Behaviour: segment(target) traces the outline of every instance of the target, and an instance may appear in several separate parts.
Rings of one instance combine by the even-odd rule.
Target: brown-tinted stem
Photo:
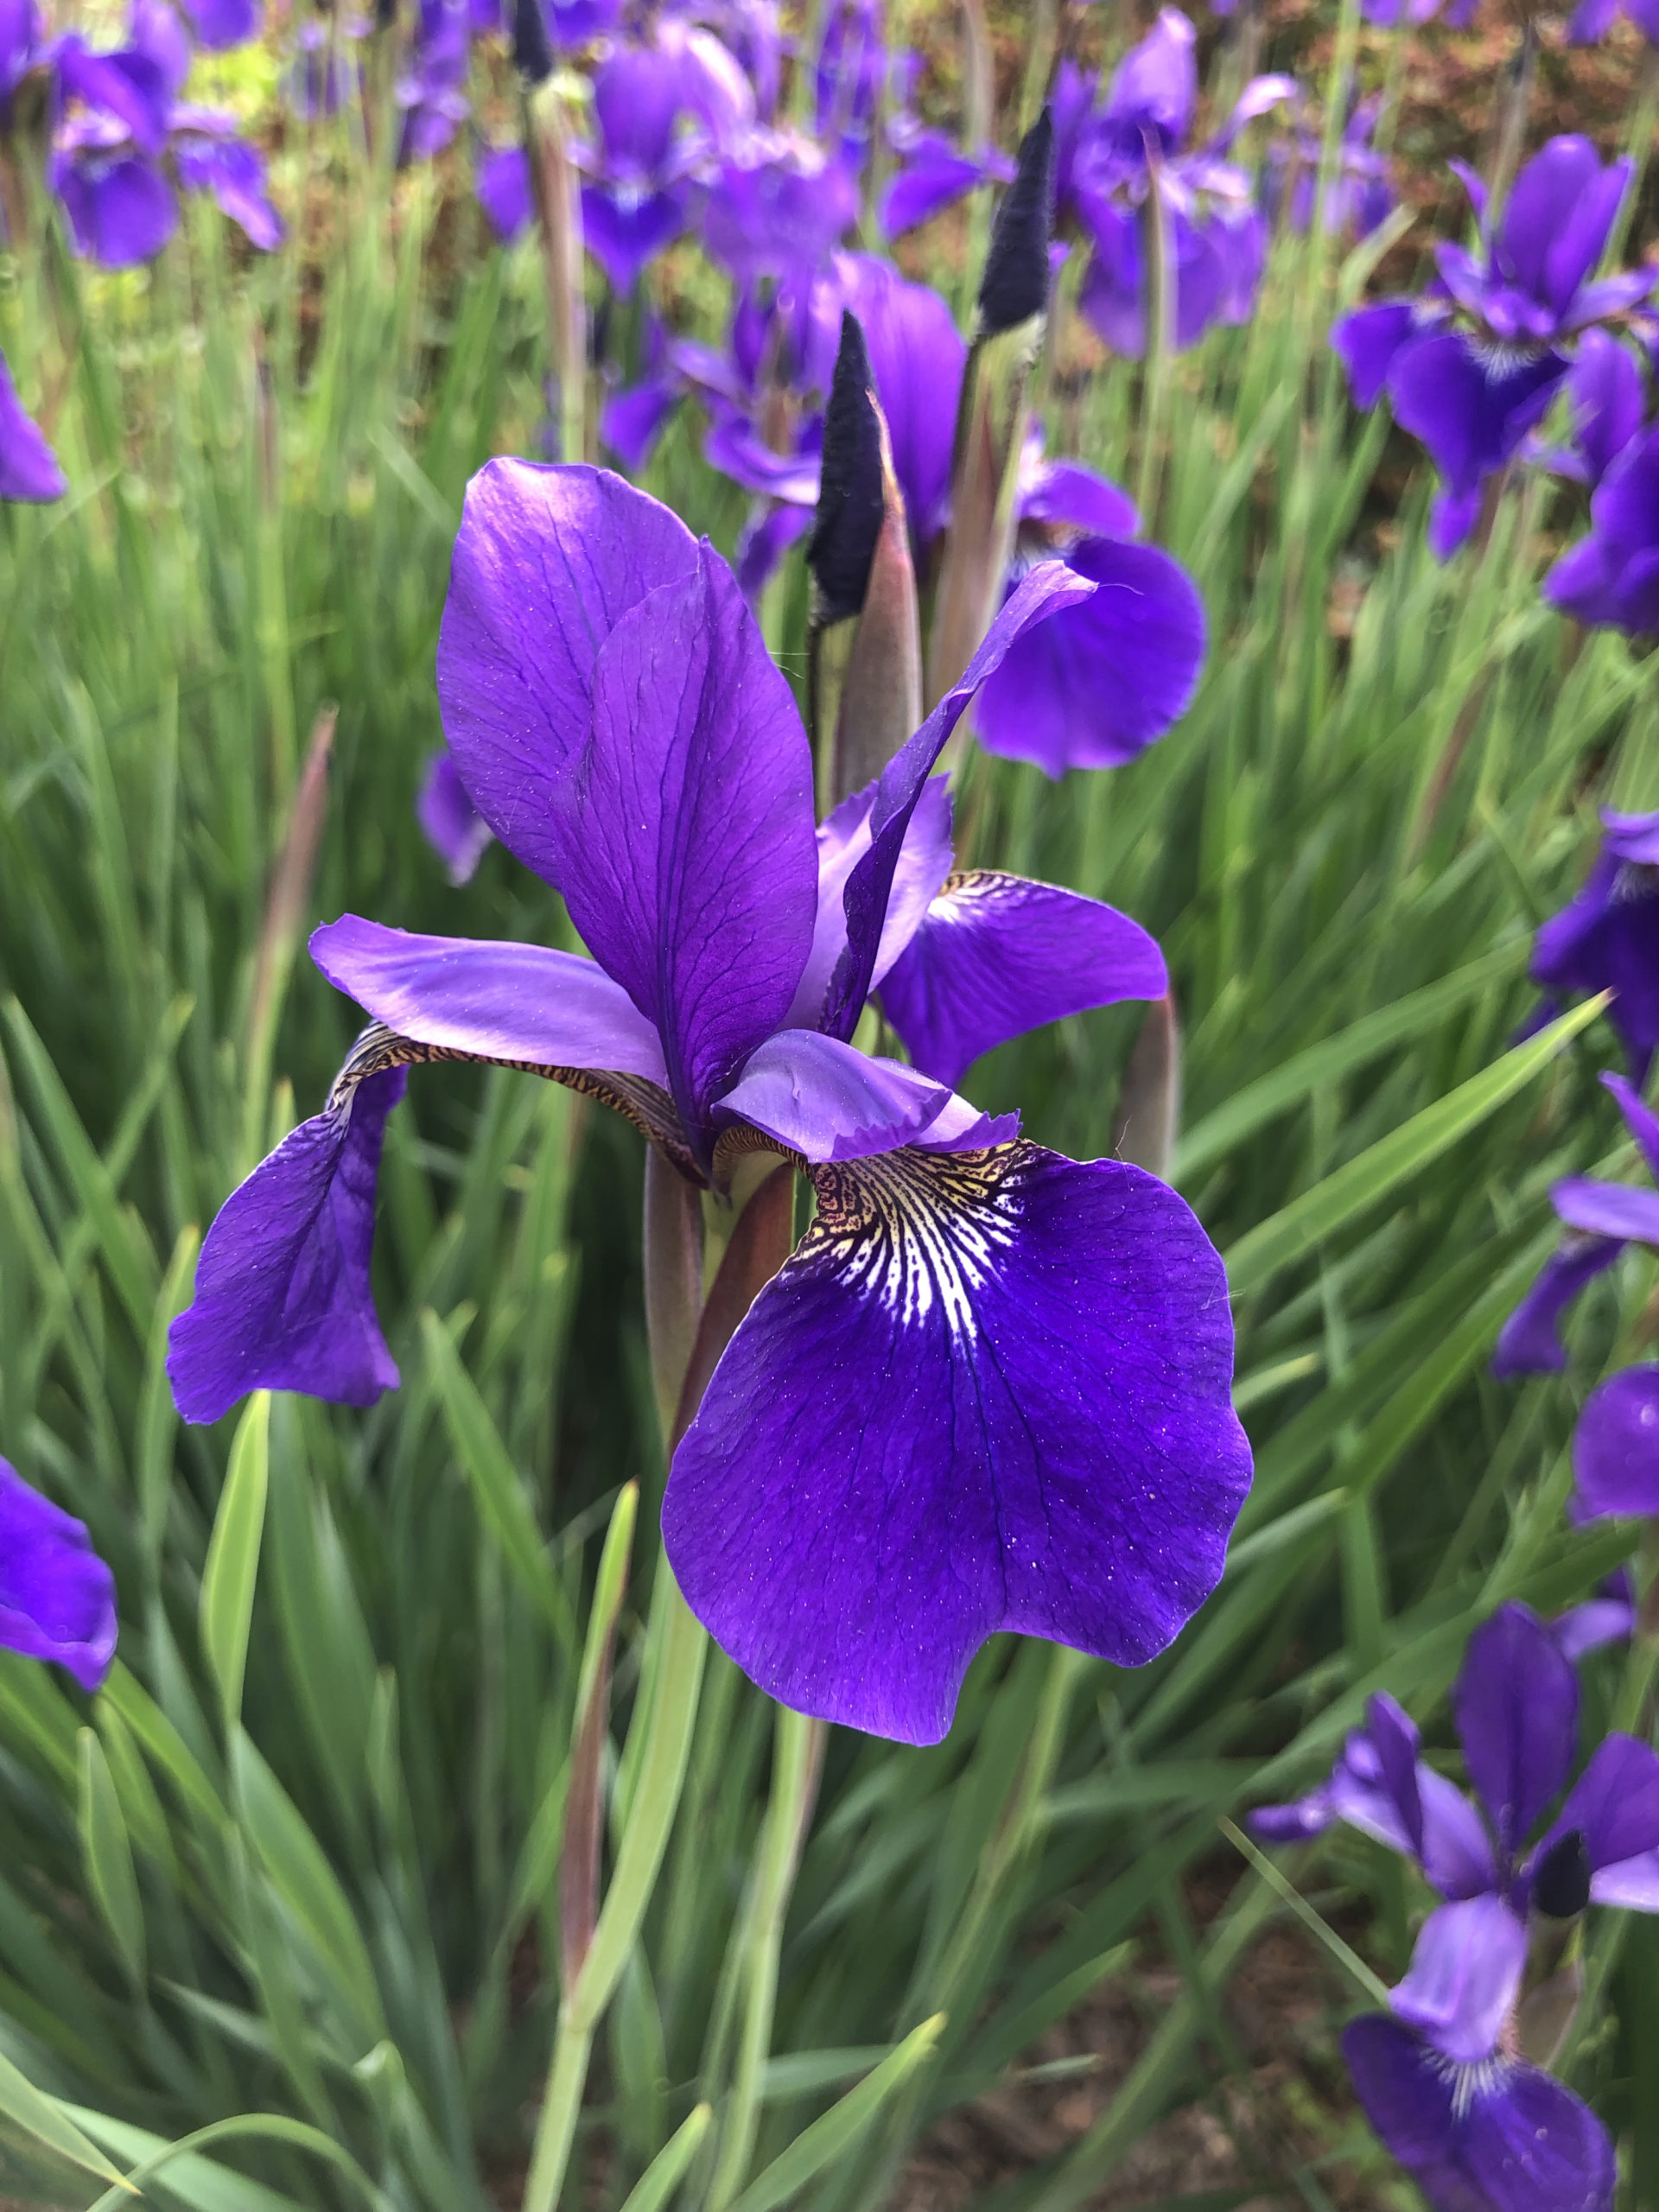
[[[1179,1022],[1172,992],[1149,1006],[1127,1066],[1120,1094],[1118,1157],[1166,1179],[1179,1132],[1182,1065]]]
[[[701,1192],[672,1166],[654,1145],[647,1147],[644,1206],[644,1271],[647,1340],[660,1423],[666,1445],[673,1437],[672,1425],[702,1317],[703,1273],[703,1224]]]
[[[869,582],[842,677],[833,749],[831,803],[836,805],[877,778],[922,721],[922,675],[918,596],[902,499],[888,501],[871,569]]]
[[[794,1166],[784,1162],[765,1179],[740,1215],[709,1291],[684,1375],[670,1437],[671,1452],[691,1423],[719,1359],[756,1297],[783,1266],[793,1248]]]

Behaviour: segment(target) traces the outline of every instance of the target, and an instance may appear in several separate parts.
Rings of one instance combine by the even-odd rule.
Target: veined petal
[[[1474,2064],[1492,2056],[1518,1995],[1527,1957],[1528,1940],[1524,1922],[1500,1897],[1492,1894],[1444,1904],[1432,1913],[1419,1934],[1407,1977],[1390,1993],[1390,2004],[1397,2018],[1418,2028],[1438,2050],[1459,2064]]]
[[[1645,1364],[1625,1369],[1599,1386],[1585,1403],[1573,1438],[1573,1452],[1576,1491],[1574,1508],[1578,1518],[1646,1517],[1659,1515],[1659,1365]]]
[[[819,1212],[797,1254],[756,1301],[726,1353],[673,1465],[664,1513],[664,1543],[687,1599],[726,1650],[771,1694],[798,1709],[906,1741],[936,1741],[948,1730],[963,1672],[980,1643],[999,1628],[1047,1637],[1128,1664],[1161,1650],[1215,1585],[1249,1474],[1249,1447],[1230,1408],[1232,1329],[1222,1262],[1177,1194],[1140,1170],[1109,1161],[1078,1165],[1024,1141],[985,1151],[931,1157],[911,1149],[814,1174]]]
[[[1109,767],[1132,760],[1169,728],[1191,703],[1205,650],[1205,622],[1202,596],[1179,563],[1160,548],[1116,539],[1089,537],[1065,555],[1068,567],[1098,587],[1091,598],[1061,610],[1018,639],[983,684],[975,711],[977,734],[987,751],[1032,762],[1054,779],[1073,767]]]
[[[299,1125],[226,1201],[202,1244],[192,1305],[170,1325],[167,1367],[178,1410],[189,1422],[213,1421],[255,1388],[286,1389],[354,1406],[370,1404],[400,1380],[375,1312],[369,1277],[377,1180],[386,1116],[404,1095],[406,1073],[398,1066],[337,1089],[327,1109]]]
[[[690,575],[655,592],[619,621],[594,664],[592,734],[554,801],[560,876],[572,919],[587,944],[661,1035],[670,1086],[696,1147],[712,1143],[711,1106],[759,1044],[781,1024],[794,997],[811,942],[817,883],[810,750],[787,683],[774,665],[729,569],[705,542]]]
[[[549,1068],[619,1071],[666,1087],[667,1073],[658,1034],[623,988],[591,960],[534,944],[419,935],[348,915],[313,932],[309,947],[313,959],[328,980],[388,1028],[410,1039],[472,1058]]]
[[[817,829],[818,887],[813,942],[785,1026],[792,1027],[817,1027],[823,1012],[826,993],[848,940],[844,893],[849,874],[871,844],[870,818],[879,786],[873,782],[840,804]],[[880,984],[916,931],[951,871],[951,807],[950,779],[938,776],[925,783],[899,851],[872,979],[872,989]]]
[[[671,511],[610,473],[584,466],[541,467],[512,459],[488,462],[468,486],[437,649],[437,684],[447,737],[463,784],[498,838],[545,880],[556,883],[557,847],[552,806],[553,792],[589,734],[594,660],[618,621],[652,591],[694,570],[696,541]]]
[[[1523,1374],[1558,1371],[1567,1365],[1567,1351],[1558,1332],[1561,1315],[1587,1284],[1613,1264],[1622,1247],[1618,1241],[1599,1236],[1570,1236],[1544,1264],[1534,1283],[1502,1327],[1491,1361],[1491,1372],[1497,1380],[1507,1380]]]
[[[952,1088],[979,1055],[1048,1022],[1123,1000],[1160,998],[1168,988],[1166,967],[1156,943],[1141,926],[1111,907],[1078,893],[995,872],[976,871],[950,877],[881,985],[883,1008],[918,1067]]]
[[[891,1151],[919,1137],[936,1122],[953,1096],[950,1088],[895,1060],[858,1052],[850,1046],[810,1029],[785,1029],[769,1038],[751,1055],[739,1080],[719,1101],[720,1117],[748,1124],[814,1165],[842,1161]]]
[[[1490,1814],[1503,1855],[1512,1859],[1544,1808],[1564,1785],[1573,1758],[1580,1695],[1576,1676],[1541,1619],[1526,1605],[1512,1601],[1503,1605],[1471,1636],[1452,1697],[1467,1773]]]
[[[0,1458],[0,1648],[65,1666],[89,1694],[98,1690],[110,1670],[117,1639],[116,1591],[111,1570],[93,1551],[86,1528],[22,1480],[8,1462]]]
[[[882,941],[894,875],[912,816],[941,752],[973,696],[1027,629],[1062,608],[1091,595],[1096,587],[1061,562],[1048,562],[1030,571],[1001,608],[964,673],[882,772],[871,811],[871,844],[851,872],[844,895],[849,940],[831,983],[823,1027],[830,1033],[849,1039],[868,996]]]

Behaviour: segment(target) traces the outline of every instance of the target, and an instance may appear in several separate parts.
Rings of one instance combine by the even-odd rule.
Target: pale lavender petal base
[[[117,1638],[116,1592],[111,1571],[93,1551],[86,1528],[23,1481],[8,1462],[0,1458],[0,1648],[64,1666],[89,1694],[99,1688],[111,1665]]]
[[[1528,1937],[1524,1922],[1500,1897],[1488,1895],[1444,1904],[1433,1912],[1419,1933],[1408,1975],[1390,1993],[1395,2015],[1420,2031],[1440,2051],[1459,2064],[1476,2064],[1493,2053],[1517,1996],[1527,1961]]]
[[[1142,1171],[1108,1161],[1078,1165],[1024,1142],[994,1152],[926,1159],[911,1150],[814,1175],[820,1210],[801,1249],[758,1300],[724,1356],[673,1465],[663,1516],[667,1553],[689,1603],[726,1650],[771,1694],[797,1709],[908,1742],[933,1742],[947,1732],[968,1661],[995,1630],[1016,1630],[1135,1665],[1165,1647],[1215,1586],[1250,1472],[1249,1447],[1230,1406],[1232,1328],[1221,1261],[1182,1200]]]

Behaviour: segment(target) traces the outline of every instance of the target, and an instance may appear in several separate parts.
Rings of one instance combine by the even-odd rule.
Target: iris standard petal
[[[1567,385],[1573,414],[1573,438],[1583,457],[1591,486],[1598,485],[1617,457],[1641,429],[1644,410],[1644,394],[1641,371],[1628,349],[1607,332],[1593,328],[1584,333]]]
[[[847,799],[819,825],[817,835],[818,872],[817,902],[812,944],[786,1023],[789,1027],[817,1027],[823,1013],[826,992],[848,941],[844,890],[852,870],[871,847],[870,820],[878,787],[874,782]],[[872,989],[880,984],[916,931],[949,875],[952,866],[950,789],[948,778],[936,776],[925,782],[907,827],[890,889],[882,935],[872,975]]]
[[[918,1068],[954,1088],[973,1060],[1008,1039],[1066,1016],[1128,999],[1160,999],[1168,988],[1167,969],[1155,941],[1138,924],[1104,904],[1075,893],[992,871],[976,871],[950,877],[881,985],[882,1007]]]
[[[1214,1586],[1249,1475],[1249,1447],[1230,1408],[1232,1329],[1221,1261],[1184,1202],[1147,1173],[1111,1161],[1078,1165],[1023,1141],[989,1151],[930,1157],[909,1149],[846,1167],[815,1170],[818,1215],[795,1256],[759,1298],[729,1346],[673,1464],[663,1516],[667,1553],[689,1602],[722,1646],[768,1692],[796,1708],[909,1742],[937,1741],[947,1731],[968,1661],[999,1628],[1046,1637],[1127,1664],[1162,1649]]]
[[[1431,1914],[1418,1936],[1407,1977],[1389,1993],[1395,2015],[1423,2033],[1434,2047],[1459,2064],[1476,2064],[1493,2054],[1518,1994],[1527,1960],[1528,1941],[1524,1922],[1500,1897],[1491,1894],[1440,1905]]]
[[[1135,758],[1179,719],[1192,698],[1205,654],[1205,623],[1202,596],[1179,563],[1158,547],[1091,537],[1068,551],[1067,566],[1099,588],[1089,600],[1059,612],[1016,641],[983,686],[975,710],[975,728],[987,751],[1033,762],[1055,779],[1070,768],[1115,766]]]
[[[883,938],[894,877],[911,821],[944,745],[974,695],[1027,628],[1095,592],[1095,584],[1063,563],[1049,561],[1029,572],[999,612],[964,673],[889,764],[879,781],[871,813],[871,845],[852,870],[844,894],[849,939],[830,987],[823,1024],[828,1033],[849,1039],[866,1001]]]
[[[110,1669],[117,1640],[116,1592],[112,1573],[93,1550],[86,1528],[22,1480],[8,1462],[0,1458],[0,1648],[63,1665],[90,1694],[100,1687]]]
[[[313,959],[329,981],[390,1029],[415,1041],[475,1058],[543,1067],[620,1072],[666,1086],[666,1071],[658,1034],[623,988],[590,959],[531,944],[474,940],[411,933],[348,915],[314,931],[309,947]]]
[[[201,1246],[193,1304],[171,1324],[167,1367],[178,1410],[189,1422],[215,1421],[241,1396],[257,1388],[293,1389],[346,1405],[369,1405],[400,1379],[375,1313],[370,1281],[376,1185],[386,1116],[403,1096],[407,1074],[393,1067],[346,1089],[321,1114],[300,1124],[226,1201]]]
[[[1509,1601],[1471,1637],[1452,1699],[1467,1773],[1487,1808],[1503,1854],[1512,1859],[1543,1809],[1565,1784],[1574,1751],[1579,1700],[1577,1678],[1545,1626],[1528,1606]]]
[[[950,1088],[897,1061],[858,1052],[852,1046],[809,1029],[785,1029],[765,1040],[747,1059],[739,1080],[719,1101],[720,1119],[746,1123],[814,1164],[842,1161],[890,1151],[920,1136],[938,1118],[951,1096]]]
[[[67,493],[67,482],[46,438],[22,405],[3,354],[0,353],[0,499],[44,503],[57,499]]]
[[[895,474],[903,493],[911,531],[918,546],[925,546],[944,524],[948,508],[956,420],[967,350],[948,303],[928,286],[906,282],[890,265],[868,255],[845,255],[836,264],[846,304],[861,323],[879,402],[887,425]]]
[[[1526,1374],[1557,1371],[1566,1368],[1567,1355],[1559,1332],[1560,1319],[1585,1287],[1614,1263],[1622,1246],[1609,1237],[1568,1237],[1545,1263],[1530,1288],[1501,1329],[1491,1363],[1491,1374],[1500,1381]]]
[[[487,463],[468,486],[438,642],[437,684],[446,735],[465,786],[498,838],[544,880],[557,882],[552,795],[589,731],[594,660],[619,620],[652,590],[693,571],[696,541],[670,510],[610,473],[580,465],[546,467],[501,458]]]
[[[1536,298],[1560,308],[1590,264],[1580,258],[1574,218],[1602,168],[1594,144],[1581,135],[1564,134],[1552,139],[1519,168],[1497,229],[1497,257],[1501,266]],[[1560,280],[1568,261],[1574,264],[1563,287]],[[1599,243],[1588,260],[1599,256]]]
[[[773,663],[729,568],[705,542],[690,575],[656,591],[618,622],[594,664],[592,734],[552,800],[560,878],[572,919],[587,944],[661,1035],[671,1089],[695,1144],[709,1139],[711,1103],[789,1011],[811,943],[817,886],[810,749],[787,683]]]
[[[1647,1364],[1625,1369],[1599,1386],[1585,1403],[1573,1436],[1573,1456],[1576,1489],[1575,1509],[1579,1519],[1659,1516],[1659,1365]]]
[[[1367,1734],[1375,1751],[1382,1781],[1396,1808],[1411,1853],[1421,1861],[1423,1840],[1423,1811],[1419,1781],[1421,1738],[1415,1725],[1391,1695],[1378,1692],[1367,1703]]]

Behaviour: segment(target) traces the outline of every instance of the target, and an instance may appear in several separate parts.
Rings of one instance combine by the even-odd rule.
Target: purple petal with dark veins
[[[817,879],[810,750],[787,683],[772,662],[731,572],[705,541],[692,574],[653,593],[618,622],[594,664],[592,732],[552,801],[560,879],[572,920],[599,960],[661,1034],[671,1090],[695,1142],[709,1136],[711,1104],[791,1007],[811,941]]]
[[[1545,1807],[1565,1784],[1573,1756],[1580,1700],[1576,1676],[1544,1625],[1528,1606],[1509,1601],[1471,1637],[1452,1699],[1468,1775],[1487,1810],[1503,1856],[1512,1859]]]
[[[953,1089],[973,1061],[1003,1042],[1057,1020],[1125,1000],[1160,998],[1169,988],[1166,964],[1155,941],[1137,924],[1115,909],[1078,893],[992,871],[976,871],[948,880],[880,986],[882,1007],[917,1066]]]
[[[302,1122],[226,1200],[202,1243],[193,1304],[170,1325],[167,1370],[179,1411],[188,1422],[213,1422],[255,1388],[292,1389],[337,1402],[368,1406],[400,1379],[375,1313],[370,1280],[376,1185],[386,1116],[404,1095],[406,1071],[394,1068],[360,1082],[342,1105]]]
[[[727,1651],[770,1694],[798,1709],[908,1742],[932,1742],[947,1732],[968,1661],[998,1629],[1042,1636],[1128,1664],[1160,1651],[1215,1586],[1249,1476],[1249,1448],[1230,1407],[1232,1329],[1221,1261],[1184,1202],[1144,1172],[1111,1161],[1078,1165],[1024,1142],[944,1158],[909,1150],[816,1173],[818,1215],[797,1255],[759,1297],[725,1354],[672,1466],[663,1515],[667,1554],[690,1605]]]
[[[1029,630],[1013,645],[985,683],[975,709],[975,728],[987,751],[1032,762],[1054,779],[1071,768],[1115,766],[1135,757],[1178,721],[1192,701],[1204,658],[1206,626],[1202,596],[1181,564],[1159,547],[1092,537],[1069,550],[1066,565],[1099,588],[1093,596]]]
[[[490,1058],[631,1074],[665,1086],[666,1071],[658,1035],[622,988],[590,959],[531,944],[428,936],[392,929],[349,914],[312,932],[311,957],[328,980],[386,1027],[416,1041]]]
[[[889,763],[879,781],[871,815],[872,842],[849,877],[845,896],[849,941],[830,989],[823,1026],[831,1034],[849,1038],[866,1002],[882,939],[894,874],[913,814],[941,752],[969,702],[1014,642],[1033,625],[1093,593],[1095,584],[1063,563],[1049,562],[1029,572],[999,612],[962,678],[948,690],[921,727]]]
[[[1621,1370],[1593,1391],[1583,1408],[1573,1438],[1573,1454],[1576,1488],[1575,1517],[1583,1520],[1607,1517],[1652,1517],[1659,1515],[1659,1365],[1646,1364]]]
[[[555,791],[589,734],[595,657],[620,620],[658,587],[694,571],[697,543],[671,511],[610,473],[583,466],[542,467],[514,459],[487,462],[468,486],[438,643],[437,683],[446,736],[465,786],[498,838],[546,880],[556,882],[557,842],[551,805]]]
[[[1473,2064],[1494,2051],[1518,1993],[1527,1960],[1528,1941],[1525,1923],[1500,1897],[1491,1894],[1443,1904],[1433,1912],[1419,1934],[1407,1976],[1389,1994],[1395,2017],[1417,2028],[1437,2049],[1459,2063]]]
[[[23,1481],[7,1461],[0,1458],[0,1648],[64,1666],[90,1694],[101,1687],[112,1662],[117,1637],[116,1589],[111,1571],[92,1549],[87,1529]]]
[[[42,503],[55,500],[67,493],[68,484],[43,434],[23,409],[3,354],[0,353],[0,499]]]
[[[1491,1373],[1500,1381],[1526,1374],[1557,1371],[1566,1368],[1567,1354],[1558,1331],[1562,1315],[1587,1284],[1613,1264],[1621,1248],[1617,1240],[1570,1237],[1552,1255],[1500,1332],[1491,1363]]]
[[[443,862],[452,885],[460,887],[470,880],[493,836],[488,825],[474,809],[447,748],[442,747],[431,756],[416,801],[416,817],[424,837]]]
[[[813,943],[786,1022],[790,1027],[816,1027],[823,1011],[825,995],[847,942],[845,888],[850,872],[871,846],[870,819],[878,786],[873,783],[842,803],[817,829],[818,886]],[[873,970],[871,988],[879,986],[921,923],[951,869],[951,802],[949,779],[938,776],[925,783],[907,828],[889,894],[880,944]]]

